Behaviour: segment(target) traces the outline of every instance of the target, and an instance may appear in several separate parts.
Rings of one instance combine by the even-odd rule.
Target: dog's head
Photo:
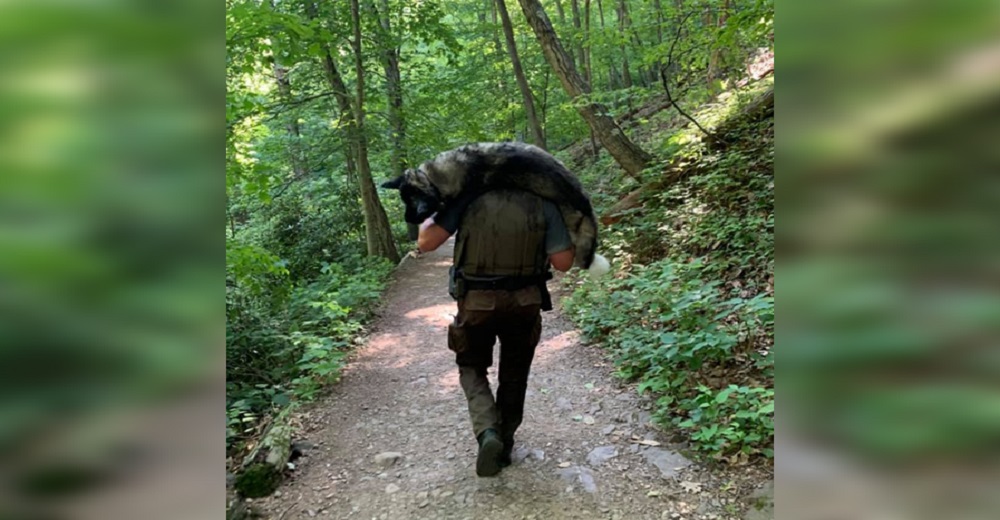
[[[418,169],[409,169],[398,177],[382,184],[383,188],[398,190],[405,206],[405,221],[414,224],[420,224],[439,210],[442,202],[439,192],[429,181],[425,173]]]

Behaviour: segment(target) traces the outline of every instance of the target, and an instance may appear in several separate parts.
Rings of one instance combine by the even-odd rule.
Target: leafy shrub
[[[647,149],[662,151],[666,168],[654,166],[642,172],[643,196],[638,206],[617,214],[619,221],[602,231],[602,250],[614,258],[619,277],[599,283],[568,277],[577,287],[563,305],[585,336],[609,350],[620,375],[656,397],[655,419],[688,438],[695,450],[716,457],[773,456],[773,300],[770,296],[774,261],[774,227],[773,120],[737,125],[725,138],[725,148],[710,149],[686,120],[679,128],[672,112],[652,117],[659,120],[658,128],[674,129],[670,135],[654,131],[647,139]],[[603,156],[579,171],[581,180],[589,189],[597,214],[603,214],[639,186],[631,181],[623,183]],[[694,114],[711,128],[739,109],[740,95],[729,95]],[[769,87],[765,81],[745,92],[751,99]]]
[[[323,386],[338,379],[339,372],[352,341],[362,330],[363,323],[372,316],[374,305],[380,296],[392,267],[391,263],[381,258],[355,258],[351,267],[340,264],[325,264],[321,270],[323,274],[320,279],[305,286],[293,293],[289,310],[292,330],[287,338],[301,354],[295,365],[300,375],[291,381],[296,395],[304,399],[312,399]]]
[[[772,455],[773,428],[772,413],[773,391],[759,383],[772,379],[773,359],[769,346],[773,333],[773,298],[763,295],[747,298],[727,298],[718,281],[704,281],[706,267],[700,260],[681,265],[670,260],[662,260],[644,267],[636,267],[629,276],[600,283],[584,281],[564,303],[568,315],[578,323],[582,332],[611,351],[620,376],[639,381],[638,390],[651,392],[658,397],[656,416],[660,421],[688,431],[696,449],[716,457],[738,453]],[[745,379],[740,386],[722,383]],[[756,379],[742,376],[749,371]]]
[[[308,400],[315,398],[324,386],[337,380],[349,348],[371,315],[392,270],[391,262],[380,258],[347,257],[340,263],[322,262],[318,277],[285,290],[279,302],[266,301],[274,295],[241,290],[254,284],[236,284],[227,294],[227,447],[253,434],[260,418],[295,399]],[[252,265],[262,266],[274,261],[276,257],[249,247],[259,261]],[[258,276],[268,276],[268,269],[249,270]],[[234,274],[235,279],[246,280]]]
[[[319,276],[321,268],[325,263],[349,261],[365,253],[365,241],[363,217],[360,212],[335,210],[356,200],[355,188],[349,184],[333,183],[324,177],[305,183],[293,184],[279,197],[267,204],[261,204],[255,214],[256,220],[253,224],[254,238],[285,260],[292,280],[308,280]]]
[[[722,454],[736,449],[748,455],[758,453],[773,458],[773,437],[774,389],[768,388],[731,385],[718,391],[700,384],[694,397],[680,402],[678,406],[686,412],[687,418],[673,417],[671,423],[686,431],[702,450],[712,454]]]

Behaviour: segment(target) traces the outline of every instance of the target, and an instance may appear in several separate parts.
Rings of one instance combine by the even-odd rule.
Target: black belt
[[[548,272],[542,275],[532,276],[508,277],[504,277],[494,280],[485,281],[483,280],[472,280],[465,277],[464,280],[466,290],[495,290],[514,291],[528,287],[542,285],[548,280],[552,278],[552,274]]]

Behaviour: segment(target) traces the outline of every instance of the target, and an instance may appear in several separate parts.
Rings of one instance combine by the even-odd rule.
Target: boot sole
[[[498,457],[503,448],[503,443],[498,439],[494,438],[490,438],[485,440],[478,453],[476,465],[476,474],[481,477],[495,476],[500,472],[501,468],[498,462]]]

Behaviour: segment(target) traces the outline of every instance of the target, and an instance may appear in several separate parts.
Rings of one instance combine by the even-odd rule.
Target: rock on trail
[[[648,423],[648,403],[611,375],[613,368],[597,348],[583,345],[579,334],[558,311],[543,313],[543,335],[531,370],[524,422],[518,433],[513,465],[494,478],[475,477],[475,445],[452,353],[446,348],[446,331],[456,307],[446,290],[452,240],[439,250],[402,264],[368,340],[353,355],[340,381],[320,400],[304,408],[300,418],[303,426],[296,437],[310,443],[309,457],[302,457],[279,493],[250,503],[266,519],[314,518],[376,520],[440,519],[541,520],[580,519],[741,519],[753,492],[770,475],[755,468],[707,469],[671,449],[668,434]],[[632,436],[657,440],[661,446],[639,445],[631,442]],[[495,389],[497,356],[489,375]],[[554,300],[559,300],[558,283],[551,282]]]

